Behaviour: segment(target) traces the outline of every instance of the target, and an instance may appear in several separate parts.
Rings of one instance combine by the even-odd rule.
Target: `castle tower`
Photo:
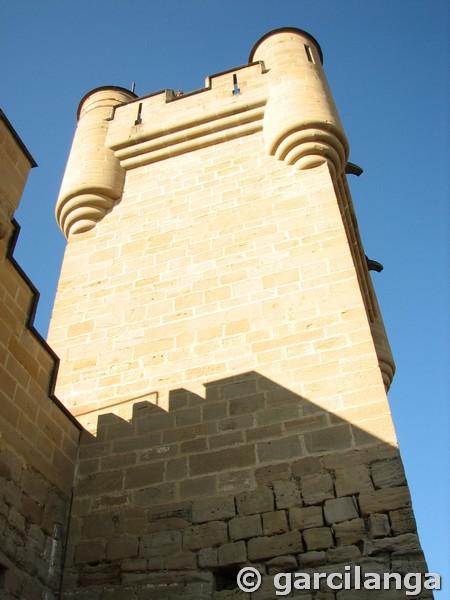
[[[157,586],[170,581],[177,589],[163,597],[188,597],[211,598],[238,565],[252,564],[267,576],[275,570],[307,569],[327,564],[365,563],[385,571],[393,570],[395,552],[422,560],[386,394],[394,373],[394,365],[371,282],[346,179],[349,147],[324,73],[320,46],[310,35],[298,29],[286,28],[268,33],[253,47],[248,64],[208,78],[204,89],[178,96],[167,90],[139,98],[117,87],[95,89],[80,102],[77,129],[55,214],[68,241],[48,339],[62,360],[56,393],[95,438],[84,435],[67,567],[67,599],[73,586],[100,586]]]
[[[296,30],[284,30],[264,37],[253,49],[249,65],[208,79],[206,89],[174,98],[169,90],[136,100],[129,91],[103,87],[88,94],[80,104],[78,126],[56,210],[58,222],[69,239],[48,340],[61,356],[58,392],[77,417],[94,429],[97,414],[105,409],[126,417],[136,398],[146,396],[166,409],[169,390],[183,386],[201,395],[206,381],[254,369],[327,408],[342,410],[362,385],[366,403],[385,401],[383,381],[388,388],[394,369],[359,238],[345,175],[349,147],[322,69],[320,48],[310,36]]]

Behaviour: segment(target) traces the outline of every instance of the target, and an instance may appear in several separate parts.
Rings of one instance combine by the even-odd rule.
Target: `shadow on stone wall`
[[[343,570],[345,565],[356,564],[375,572],[422,572],[426,569],[418,540],[409,494],[397,448],[387,444],[253,371],[206,384],[206,399],[182,389],[171,392],[169,412],[147,403],[135,403],[132,421],[127,423],[112,415],[100,416],[97,439],[86,432],[82,437],[64,582],[64,598],[114,597],[164,600],[181,597],[190,599],[273,598],[272,572],[285,571]],[[255,566],[263,575],[263,587],[252,595],[241,593],[236,585],[236,572],[244,565]],[[380,598],[403,598],[405,591],[383,592]],[[334,594],[316,597],[334,598]]]

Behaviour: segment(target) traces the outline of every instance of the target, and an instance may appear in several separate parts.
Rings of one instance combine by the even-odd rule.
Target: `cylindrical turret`
[[[308,169],[327,162],[334,173],[339,173],[344,170],[348,157],[348,143],[339,118],[322,66],[322,55],[320,47],[313,37],[303,31],[293,28],[283,28],[268,33],[257,42],[250,55],[250,62],[262,61],[272,83],[269,89],[269,98],[264,115],[264,136],[268,153],[300,169]]]
[[[125,174],[113,152],[104,145],[108,127],[108,121],[111,116],[113,107],[136,97],[134,93],[119,87],[102,87],[92,91],[83,98],[78,109],[78,123],[56,207],[56,219],[65,236],[90,230],[110,210],[122,194]]]

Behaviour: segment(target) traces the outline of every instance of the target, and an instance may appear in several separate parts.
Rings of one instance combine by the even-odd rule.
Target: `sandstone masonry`
[[[33,327],[33,318],[36,307],[38,293],[12,256],[19,229],[13,217],[21,196],[30,167],[37,166],[4,114],[0,112],[0,400],[0,595],[2,599],[20,598],[24,600],[44,597],[53,599],[60,589],[62,562],[67,537],[70,506],[78,444],[82,427],[53,395],[54,382],[57,366],[57,357]]]
[[[79,104],[77,127],[55,214],[68,241],[48,339],[61,359],[56,390],[71,414],[48,392],[48,372],[55,357],[39,354],[33,374],[47,384],[41,423],[52,444],[52,464],[24,454],[21,473],[12,457],[22,444],[8,446],[8,478],[36,488],[31,494],[47,514],[45,499],[56,485],[62,502],[58,530],[45,529],[47,546],[61,536],[64,550],[52,588],[43,574],[41,583],[65,600],[111,599],[132,600],[274,598],[272,575],[279,571],[338,572],[355,563],[368,572],[426,572],[386,394],[395,369],[359,234],[346,174],[359,170],[348,162],[349,147],[322,68],[322,51],[312,36],[298,29],[286,28],[268,33],[255,44],[247,64],[207,78],[205,88],[176,97],[170,89],[137,99],[130,91],[115,87],[93,89]],[[249,595],[238,590],[235,575],[244,564],[257,568],[263,576],[262,589]],[[5,501],[10,531],[34,540],[17,499]],[[292,596],[306,600],[345,600],[363,595],[325,590]],[[27,364],[21,329],[15,328],[6,350],[19,352],[21,365]],[[9,398],[14,428],[26,419],[16,409],[14,390]],[[10,577],[17,565],[29,569],[15,557],[0,558]],[[8,582],[8,599],[27,596]],[[17,298],[18,292],[13,281],[4,287]],[[388,598],[405,598],[405,590],[393,591]]]

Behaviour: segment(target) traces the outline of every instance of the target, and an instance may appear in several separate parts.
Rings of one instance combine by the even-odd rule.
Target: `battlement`
[[[106,137],[106,145],[113,149],[123,168],[127,170],[140,166],[246,135],[262,130],[262,123],[267,97],[267,85],[262,64],[258,63],[208,78],[208,87],[179,97],[174,96],[170,89],[115,108]],[[238,86],[239,92],[234,93],[234,85]]]
[[[100,88],[86,95],[78,109],[78,127],[56,209],[57,219],[65,235],[89,230],[115,206],[123,191],[125,171],[230,140],[262,131],[267,153],[301,170],[327,163],[336,175],[343,172],[348,159],[348,145],[322,69],[322,55],[318,44],[304,31],[286,27],[264,36],[251,51],[251,64],[208,77],[206,88],[176,98],[170,89],[138,99],[132,93],[118,87]]]

